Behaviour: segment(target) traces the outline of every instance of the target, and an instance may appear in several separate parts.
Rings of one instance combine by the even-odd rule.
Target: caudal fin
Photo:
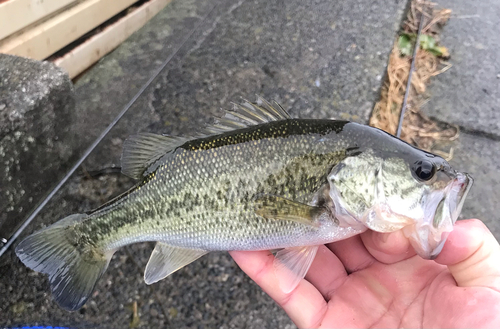
[[[58,304],[63,308],[70,311],[74,311],[82,307],[90,296],[97,281],[106,269],[114,252],[103,252],[88,244],[84,244],[76,237],[74,225],[81,221],[86,215],[76,214],[65,218],[50,226],[29,236],[18,245],[15,251],[20,260],[28,267],[36,271],[48,274],[53,297]]]

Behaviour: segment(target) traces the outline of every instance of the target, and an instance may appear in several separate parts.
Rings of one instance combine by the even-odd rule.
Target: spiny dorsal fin
[[[148,167],[164,155],[186,142],[190,138],[182,137],[163,136],[150,133],[142,133],[140,134],[131,136],[125,141],[121,159],[122,169],[122,173],[133,178],[140,178]]]
[[[257,103],[253,103],[245,99],[244,98],[241,104],[232,103],[233,107],[231,110],[224,110],[223,116],[215,119],[215,124],[206,127],[202,132],[206,134],[217,134],[247,127],[266,123],[274,121],[286,120],[291,118],[289,114],[275,101],[273,105],[261,97],[257,95]]]

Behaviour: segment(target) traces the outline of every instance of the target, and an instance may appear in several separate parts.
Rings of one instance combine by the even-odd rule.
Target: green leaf
[[[421,35],[420,38],[420,45],[421,49],[428,50],[434,49],[436,45],[436,42],[434,38],[430,36],[426,35]]]
[[[432,37],[427,35],[422,35],[420,40],[421,40],[420,44],[422,49],[426,50],[438,57],[449,57],[449,53],[446,47],[443,47],[437,46],[436,40]]]
[[[437,46],[436,40],[431,36],[423,34],[420,37],[420,48],[428,51],[434,55],[438,57],[449,57],[449,53],[447,49],[448,48]],[[405,34],[401,34],[398,40],[398,46],[402,56],[411,56],[413,51],[413,45],[416,40],[416,35],[404,33]]]
[[[402,55],[407,56],[411,56],[413,49],[412,41],[413,41],[410,35],[406,34],[403,34],[399,37],[398,42],[398,46]]]

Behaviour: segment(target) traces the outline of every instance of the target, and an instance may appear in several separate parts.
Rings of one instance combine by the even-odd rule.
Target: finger
[[[381,233],[369,230],[361,234],[361,238],[368,252],[377,260],[385,264],[392,264],[407,259],[416,255],[416,253],[411,246],[410,241],[406,238],[401,230],[390,233]]]
[[[276,275],[273,264],[274,256],[268,251],[231,251],[230,254],[242,270],[253,280],[272,298],[281,306],[298,327],[305,327],[309,328],[318,326],[325,314],[327,309],[327,304],[320,292],[310,283],[303,279],[296,288],[291,293],[284,293],[279,287],[279,279]]]
[[[500,292],[500,246],[493,235],[481,221],[476,219],[457,221],[454,229],[450,234],[444,246],[442,251],[435,261],[440,264],[447,265],[458,286],[464,287],[471,286],[488,287]]]
[[[335,290],[344,283],[347,277],[347,273],[342,263],[334,253],[325,246],[321,245],[318,249],[316,256],[306,276],[306,280],[316,287],[327,301],[330,300]]]
[[[375,262],[375,258],[368,252],[363,243],[359,235],[347,239],[329,244],[328,243],[327,247],[334,252],[336,256],[340,259],[348,273],[352,273],[366,268],[371,265]]]

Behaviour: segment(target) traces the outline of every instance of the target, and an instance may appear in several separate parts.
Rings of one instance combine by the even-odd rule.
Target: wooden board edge
[[[24,0],[10,0],[0,4],[0,20],[1,24],[0,33],[0,40],[1,40],[26,27],[52,14],[65,7],[75,4],[79,0],[46,0],[42,1]]]
[[[135,3],[139,0],[86,0],[55,16],[39,25],[34,26],[11,38],[6,38],[0,42],[0,52],[40,60],[44,59],[80,37],[86,33]]]
[[[132,34],[144,25],[163,8],[173,0],[151,0],[121,19],[98,34],[94,36],[65,55],[53,61],[57,65],[67,71],[71,79],[75,77],[95,63],[101,58],[117,47]]]

